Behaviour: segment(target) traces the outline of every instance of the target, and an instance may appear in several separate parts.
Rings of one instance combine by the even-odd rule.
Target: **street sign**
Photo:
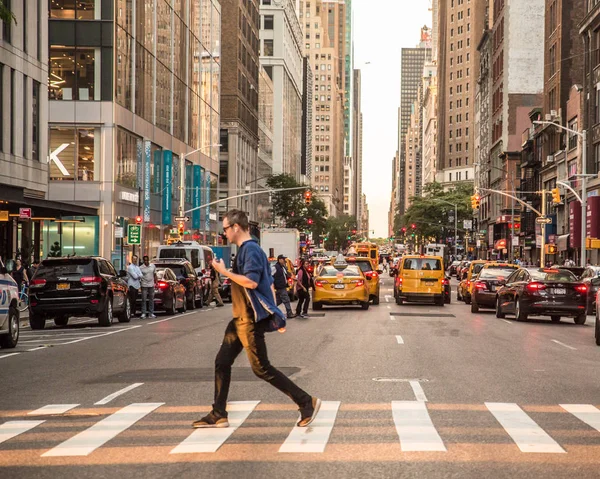
[[[471,220],[463,220],[463,228],[466,230],[471,230],[473,225],[473,221]]]
[[[141,225],[128,224],[128,228],[127,241],[129,245],[140,245],[141,243]]]
[[[31,219],[32,215],[32,211],[31,208],[20,208],[19,211],[19,218],[22,219]]]
[[[0,210],[0,220],[1,222],[5,222],[9,221],[9,211],[7,210]]]
[[[124,228],[119,226],[117,227],[115,227],[115,238],[123,238],[124,236]]]
[[[191,219],[187,216],[177,216],[179,217],[175,217],[175,221],[178,222],[187,222]]]
[[[552,219],[548,217],[544,216],[540,216],[536,218],[536,223],[539,224],[548,224],[552,223]]]

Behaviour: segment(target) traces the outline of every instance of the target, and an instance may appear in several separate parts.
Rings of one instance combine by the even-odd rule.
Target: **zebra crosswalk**
[[[47,432],[65,413],[77,415],[79,404],[49,404],[29,412],[22,412],[23,420],[12,413],[13,420],[8,420],[0,424],[0,457],[4,449],[19,450],[18,436],[29,437],[21,443],[41,458],[79,456],[87,456],[104,447],[110,447],[109,443],[128,430],[134,431],[144,445],[143,432],[148,430],[147,425],[157,413],[171,414],[178,409],[161,402],[149,403],[132,403],[115,410],[93,409],[102,418],[80,431],[76,422],[67,430],[71,437],[61,436],[62,442]],[[381,414],[389,413],[390,428],[382,427],[377,432],[377,440],[387,444],[395,442],[399,445],[398,453],[413,452],[448,453],[455,441],[449,435],[448,428],[435,423],[442,421],[440,411],[452,415],[457,405],[439,405],[415,400],[399,401],[377,405],[364,405],[364,411],[378,410],[378,421],[386,420]],[[465,405],[461,413],[473,411],[477,414],[488,414],[489,418],[485,420],[486,427],[495,424],[493,435],[498,440],[498,434],[504,434],[508,440],[501,444],[511,444],[515,453],[565,454],[569,452],[569,444],[558,444],[564,437],[564,420],[559,432],[552,423],[544,423],[546,416],[536,417],[531,415],[532,407],[509,403],[487,402],[483,404]],[[193,418],[188,421],[177,420],[177,433],[173,436],[173,422],[161,429],[152,431],[154,440],[157,435],[164,435],[160,443],[169,447],[160,450],[172,455],[183,454],[215,454],[226,442],[236,443],[236,434],[241,434],[248,420],[255,435],[260,420],[249,420],[256,413],[264,414],[267,409],[257,410],[261,401],[232,401],[228,406],[230,428],[217,429],[197,429],[188,434]],[[323,401],[319,414],[309,428],[298,428],[290,419],[288,436],[278,446],[278,453],[325,454],[331,442],[338,444],[344,440],[335,436],[336,422],[343,422],[339,427],[343,430],[349,428],[349,414],[357,408],[355,404],[345,407],[341,401]],[[600,445],[600,410],[593,404],[561,404],[542,407],[570,417],[571,429],[585,431],[595,444]],[[266,436],[274,431],[268,427],[257,433]],[[277,421],[280,428],[287,423],[286,419]],[[475,423],[484,421],[483,416],[477,416]],[[36,448],[29,448],[32,441],[36,443]],[[153,446],[148,437],[148,448]],[[277,434],[278,441],[285,437]],[[37,427],[40,431],[33,435]]]

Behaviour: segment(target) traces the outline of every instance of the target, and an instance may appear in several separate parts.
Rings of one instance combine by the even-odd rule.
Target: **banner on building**
[[[152,189],[155,194],[160,194],[161,192],[162,167],[163,161],[163,150],[155,150],[154,155],[154,161],[153,182]]]
[[[581,203],[578,201],[573,201],[569,203],[569,234],[570,232],[569,243],[571,248],[580,248],[581,244]]]
[[[168,150],[163,150],[163,158],[162,183],[164,186],[164,190],[162,193],[162,224],[168,225],[172,223],[172,210],[171,212],[173,182],[172,173],[172,152]],[[156,178],[156,171],[155,176]]]
[[[210,172],[209,171],[205,171],[206,196],[206,204],[208,205],[210,202],[211,177]],[[210,206],[206,206],[205,217],[205,229],[207,232],[210,231]]]
[[[193,188],[192,207],[198,209],[194,209],[192,213],[192,229],[201,229],[201,210],[199,207],[201,206],[202,182],[202,168],[198,165],[193,165]]]
[[[151,142],[146,140],[144,149],[143,176],[143,218],[144,222],[149,223],[151,219],[151,213],[150,198],[151,192],[150,190],[151,186],[150,182],[151,178]],[[142,186],[141,174],[142,170],[141,165],[141,161],[137,160],[140,165],[140,170],[138,173],[138,177],[139,185]],[[140,151],[141,149],[141,141],[137,143]],[[137,152],[141,157],[141,151]]]

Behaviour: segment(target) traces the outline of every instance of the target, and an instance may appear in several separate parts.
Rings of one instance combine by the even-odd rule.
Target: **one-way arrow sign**
[[[536,218],[536,223],[539,224],[548,224],[552,223],[552,219],[548,217],[544,216],[541,216]]]
[[[187,222],[191,219],[187,216],[177,216],[179,217],[175,217],[175,221],[179,222],[180,221]]]

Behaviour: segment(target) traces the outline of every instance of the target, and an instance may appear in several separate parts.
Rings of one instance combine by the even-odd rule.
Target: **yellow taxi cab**
[[[439,256],[417,255],[404,255],[399,265],[398,273],[395,279],[394,290],[397,305],[402,305],[404,301],[431,301],[440,306],[444,306],[445,302],[445,278],[443,258]]]
[[[483,267],[489,261],[483,260],[473,260],[470,264],[467,271],[465,276],[460,281],[459,285],[457,289],[457,301],[463,301],[467,304],[471,304],[472,283],[472,279],[480,272]]]
[[[379,248],[377,244],[368,242],[363,243],[355,243],[350,247],[349,251],[351,251],[357,256],[367,258],[371,261],[371,263],[373,270],[377,270],[379,262]]]
[[[318,274],[314,279],[315,290],[313,294],[313,310],[321,310],[324,305],[360,305],[364,311],[369,309],[369,290],[366,278],[357,264],[349,264],[340,254],[333,264],[324,264],[321,268]]]
[[[369,292],[369,300],[375,305],[379,305],[380,301],[380,278],[381,270],[374,270],[370,258],[364,257],[348,256],[344,258],[348,264],[356,264],[361,270],[366,279]],[[336,259],[332,259],[331,264],[335,263]]]

